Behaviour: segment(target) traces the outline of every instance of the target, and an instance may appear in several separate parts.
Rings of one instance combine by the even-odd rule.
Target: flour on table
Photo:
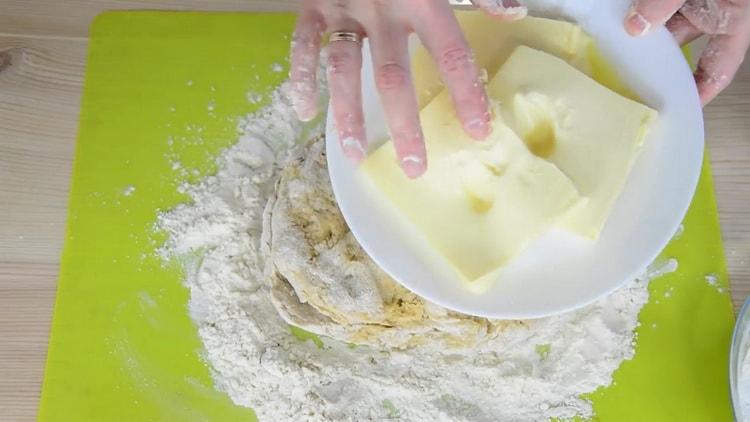
[[[238,142],[219,157],[218,173],[184,189],[192,201],[159,216],[159,226],[169,237],[161,251],[165,259],[177,259],[185,269],[185,284],[190,291],[189,309],[205,348],[204,354],[217,388],[227,393],[235,403],[253,408],[261,421],[397,420],[478,421],[522,421],[593,416],[592,405],[580,396],[609,384],[621,361],[632,358],[637,315],[648,298],[648,275],[638,279],[599,302],[572,313],[536,320],[499,322],[459,315],[422,300],[388,279],[361,250],[339,216],[328,185],[320,128],[309,129],[298,122],[288,99],[289,87],[286,83],[272,94],[270,105],[246,119]],[[294,337],[287,320],[324,335],[322,347]],[[677,268],[672,260],[652,272],[653,277]]]
[[[135,186],[131,185],[127,185],[122,191],[122,194],[127,197],[132,195],[135,191],[136,190]]]

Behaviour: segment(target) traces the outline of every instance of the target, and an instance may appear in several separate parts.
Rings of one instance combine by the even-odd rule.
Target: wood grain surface
[[[0,5],[0,421],[33,420],[36,416],[65,224],[71,166],[75,142],[87,44],[87,31],[92,18],[101,11],[116,9],[239,10],[271,11],[294,10],[297,1],[260,0],[1,0]],[[729,90],[705,109],[707,137],[710,147],[723,233],[735,304],[739,305],[750,292],[750,66],[745,65]]]

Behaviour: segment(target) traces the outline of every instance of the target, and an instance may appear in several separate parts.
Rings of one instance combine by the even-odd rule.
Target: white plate
[[[330,111],[327,119],[326,140],[329,171],[335,195],[343,215],[357,240],[377,264],[404,286],[431,301],[452,310],[484,317],[521,319],[547,316],[579,308],[607,295],[635,277],[656,257],[676,231],[691,201],[701,169],[704,137],[702,111],[692,75],[678,47],[663,27],[643,38],[631,38],[621,26],[629,1],[625,0],[608,1],[580,0],[572,1],[526,1],[533,15],[562,18],[578,23],[596,39],[602,52],[621,72],[621,77],[645,102],[659,111],[660,115],[597,242],[588,242],[561,231],[554,231],[544,236],[529,247],[503,271],[490,289],[481,294],[471,293],[452,271],[436,262],[415,229],[395,214],[390,204],[384,204],[368,180],[342,155]],[[364,109],[371,149],[383,143],[389,136],[374,84],[368,49],[365,45],[363,73]]]
[[[743,421],[750,420],[750,414],[743,414],[742,400],[746,398],[739,395],[744,395],[750,393],[750,391],[740,391],[744,386],[740,386],[740,380],[742,376],[744,361],[750,348],[750,298],[747,298],[738,314],[732,336],[729,363],[729,372],[730,394],[734,415],[734,421]]]

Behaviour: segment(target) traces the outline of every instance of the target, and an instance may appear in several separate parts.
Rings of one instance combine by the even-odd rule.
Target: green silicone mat
[[[181,284],[180,269],[164,267],[152,253],[162,240],[152,229],[157,213],[187,199],[176,191],[181,182],[194,180],[214,170],[213,157],[237,138],[237,119],[261,106],[247,101],[247,92],[268,93],[286,77],[289,39],[295,16],[284,14],[179,13],[162,12],[113,12],[100,15],[93,23],[69,209],[68,223],[39,416],[42,421],[254,420],[253,411],[233,405],[226,395],[215,390],[201,355],[201,343],[187,313],[188,292]],[[613,385],[590,394],[599,421],[719,421],[731,419],[727,375],[728,348],[733,317],[709,166],[705,166],[698,191],[684,223],[685,231],[664,250],[662,259],[677,258],[678,270],[651,282],[651,300],[642,311],[635,359],[622,363]],[[171,160],[182,161],[184,168],[173,168]],[[717,284],[707,283],[708,275],[716,276]],[[284,71],[273,71],[279,63]]]

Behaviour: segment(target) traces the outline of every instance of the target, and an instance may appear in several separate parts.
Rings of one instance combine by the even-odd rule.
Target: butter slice
[[[524,45],[550,53],[567,61],[573,66],[586,73],[591,73],[591,64],[589,57],[594,45],[593,39],[578,26],[569,22],[529,16],[523,19],[514,21],[500,21],[480,11],[464,11],[456,13],[458,21],[473,52],[475,61],[478,67],[485,70],[492,77],[518,45]],[[420,106],[424,106],[444,89],[439,73],[432,57],[424,47],[420,46],[415,51],[412,61],[413,77]]]
[[[556,166],[530,153],[526,146],[502,120],[497,111],[492,134],[483,141],[472,140],[466,135],[457,119],[448,93],[444,91],[422,110],[420,116],[427,146],[428,166],[426,173],[416,180],[407,179],[398,165],[392,142],[387,142],[368,157],[362,165],[363,170],[386,197],[425,237],[428,242],[448,261],[467,282],[484,281],[493,277],[495,272],[521,251],[534,238],[546,230],[580,198],[574,185]]]
[[[507,122],[528,144],[531,150],[553,163],[572,180],[585,200],[576,205],[559,223],[560,227],[590,238],[597,238],[641,148],[650,123],[656,118],[657,113],[648,107],[619,95],[603,86],[558,58],[546,53],[523,46],[517,48],[488,85],[489,96],[503,103],[502,111]]]

